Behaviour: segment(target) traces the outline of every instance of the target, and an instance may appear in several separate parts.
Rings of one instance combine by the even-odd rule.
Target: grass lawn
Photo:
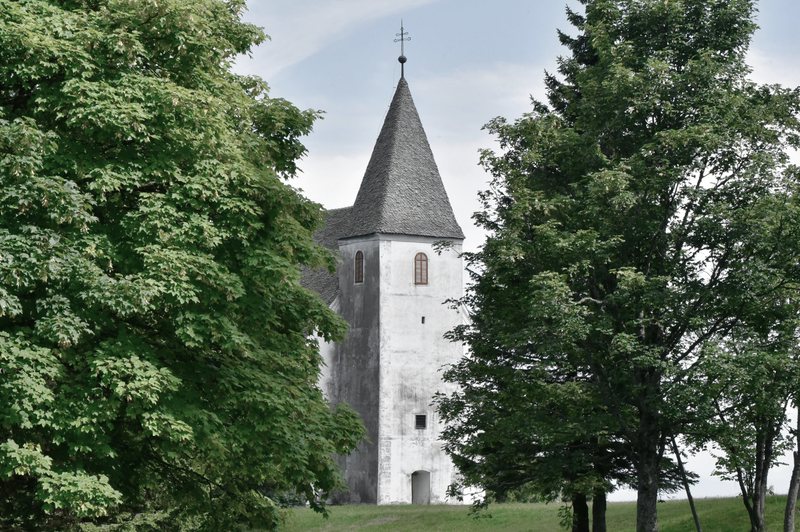
[[[330,518],[326,520],[314,512],[304,508],[295,510],[282,530],[286,532],[324,531],[329,532],[359,531],[368,532],[399,532],[422,531],[455,532],[488,531],[519,532],[559,532],[558,504],[493,504],[489,511],[493,518],[474,519],[468,516],[469,506],[381,506],[359,505],[330,507]],[[699,499],[696,503],[703,530],[707,532],[749,532],[750,526],[741,498],[730,499]],[[695,530],[688,501],[671,501],[659,504],[659,532],[691,532]],[[636,504],[632,503],[608,503],[607,524],[609,532],[635,532]],[[766,516],[768,531],[781,532],[786,496],[767,497]]]

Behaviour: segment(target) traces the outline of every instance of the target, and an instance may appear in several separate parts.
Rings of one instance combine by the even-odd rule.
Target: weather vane
[[[405,77],[404,76],[404,63],[408,60],[404,55],[404,47],[403,45],[405,41],[409,41],[412,39],[408,36],[407,38],[408,32],[404,32],[402,18],[401,20],[401,32],[395,35],[400,38],[394,39],[394,42],[401,42],[401,54],[398,59],[401,64],[401,78]]]

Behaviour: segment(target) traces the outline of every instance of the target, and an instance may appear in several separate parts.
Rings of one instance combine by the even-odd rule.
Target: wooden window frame
[[[429,285],[428,256],[424,253],[420,252],[415,255],[414,264],[414,275],[415,285]]]
[[[359,250],[355,255],[354,262],[354,281],[356,284],[360,284],[364,282],[364,261],[363,252]]]

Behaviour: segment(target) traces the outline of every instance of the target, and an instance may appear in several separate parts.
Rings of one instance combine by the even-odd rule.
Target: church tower
[[[363,418],[369,440],[348,456],[338,458],[350,491],[338,495],[339,502],[380,504],[443,503],[455,471],[439,440],[441,425],[431,404],[434,393],[451,391],[441,380],[442,366],[458,361],[463,347],[442,337],[465,318],[444,301],[462,297],[462,262],[460,254],[464,237],[452,210],[406,80],[401,76],[353,206],[329,211],[323,228],[314,236],[320,244],[338,251],[341,262],[336,275],[321,271],[306,272],[303,284],[317,291],[326,302],[350,324],[344,342],[320,346],[326,365],[320,384],[332,404],[346,402]],[[437,252],[435,242],[447,241],[451,246]]]

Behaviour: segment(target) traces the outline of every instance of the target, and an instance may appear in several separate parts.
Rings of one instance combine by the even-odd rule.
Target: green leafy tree
[[[559,60],[559,76],[547,75],[549,106],[534,101],[533,111],[512,123],[498,117],[486,126],[498,138],[501,152],[484,151],[481,161],[493,177],[490,189],[483,194],[484,210],[474,217],[489,235],[483,248],[466,258],[475,276],[464,301],[477,318],[453,334],[471,346],[470,359],[493,366],[493,352],[526,358],[525,364],[548,374],[572,374],[595,387],[599,408],[613,416],[603,433],[620,436],[637,490],[637,532],[657,532],[657,495],[665,486],[664,454],[672,437],[681,434],[686,416],[676,398],[686,395],[690,373],[702,366],[716,363],[709,346],[723,345],[735,330],[761,334],[782,321],[783,311],[778,292],[797,288],[800,220],[796,203],[798,179],[785,150],[798,147],[800,96],[797,91],[750,83],[744,58],[755,24],[753,2],[745,0],[583,0],[585,15],[567,12],[578,37],[560,36],[572,55]]]
[[[798,405],[797,397],[793,395],[792,399],[793,405],[796,409],[796,424],[791,433],[795,441],[796,448],[793,451],[793,466],[788,489],[787,498],[784,515],[784,532],[795,532],[795,516],[798,498],[800,491],[800,409]]]
[[[761,337],[732,335],[729,342],[716,346],[710,346],[711,351],[705,355],[714,362],[700,365],[690,379],[696,381],[696,386],[688,386],[690,400],[685,406],[687,413],[699,407],[709,410],[693,412],[692,417],[697,423],[686,427],[686,438],[699,447],[713,441],[722,452],[717,458],[717,472],[721,477],[738,483],[750,519],[752,532],[762,532],[766,530],[764,510],[769,487],[767,474],[781,456],[792,448],[792,442],[783,435],[788,425],[787,409],[792,398],[800,386],[796,348],[796,322],[793,312],[787,312],[788,321]]]
[[[298,138],[308,133],[317,114],[270,97],[262,79],[233,75],[230,61],[266,38],[261,30],[240,20],[244,2],[209,0],[0,0],[0,529],[65,529],[77,520],[152,509],[208,530],[228,530],[240,525],[274,528],[281,516],[276,501],[265,494],[297,491],[319,508],[325,493],[342,485],[333,454],[347,454],[364,435],[358,416],[344,406],[332,411],[316,385],[321,362],[316,338],[340,339],[345,326],[315,295],[299,285],[299,265],[335,267],[334,258],[311,240],[322,210],[285,183],[305,150]]]
[[[436,400],[443,421],[447,423],[442,434],[446,449],[460,472],[459,480],[450,488],[455,496],[474,486],[500,498],[521,488],[548,502],[564,499],[570,506],[563,509],[564,523],[575,532],[588,532],[590,520],[587,499],[593,498],[592,520],[594,532],[605,531],[605,498],[616,482],[628,485],[633,479],[633,472],[626,462],[621,439],[609,429],[617,423],[602,405],[595,386],[578,380],[576,373],[562,375],[544,370],[535,357],[523,350],[498,349],[493,340],[496,329],[484,319],[495,323],[498,316],[514,308],[512,291],[507,291],[481,310],[466,333],[473,353],[446,371],[445,379],[458,385],[458,391],[448,396],[437,395]],[[476,501],[475,512],[488,508],[489,497]]]
[[[785,390],[797,368],[788,366],[782,359],[760,351],[736,353],[729,376],[728,389],[722,399],[727,405],[717,404],[717,425],[714,440],[725,454],[717,457],[717,468],[721,478],[738,482],[751,525],[751,532],[763,532],[767,530],[764,513],[767,493],[769,489],[768,474],[783,453],[788,450],[787,441],[782,438],[782,432],[785,427],[789,395]]]

